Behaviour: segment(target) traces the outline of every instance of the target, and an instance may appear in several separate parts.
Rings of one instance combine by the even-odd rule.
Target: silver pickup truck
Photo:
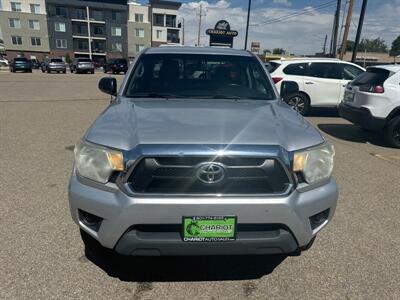
[[[113,101],[95,121],[75,148],[75,161],[69,185],[69,199],[72,218],[79,226],[84,243],[91,252],[110,248],[123,255],[207,255],[299,253],[311,246],[318,232],[327,225],[334,215],[338,196],[337,184],[332,177],[334,150],[306,120],[282,101],[267,71],[258,57],[247,51],[221,48],[181,47],[161,47],[144,50],[135,58],[118,92],[115,78],[102,78],[98,88],[114,97]],[[298,85],[293,82],[284,82],[280,91],[282,97],[298,92]]]

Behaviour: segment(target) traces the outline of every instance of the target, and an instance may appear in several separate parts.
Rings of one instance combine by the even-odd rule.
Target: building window
[[[30,4],[30,9],[31,13],[38,14],[40,13],[40,4]]]
[[[176,15],[166,15],[166,27],[176,27]]]
[[[142,28],[137,28],[135,29],[136,37],[144,37],[144,29]]]
[[[112,20],[118,22],[122,22],[122,14],[121,12],[113,11],[112,12]]]
[[[86,19],[86,10],[83,8],[78,8],[76,9],[75,10],[75,15],[76,19]]]
[[[20,19],[14,18],[9,18],[9,26],[12,28],[21,28],[21,26]]]
[[[103,12],[98,10],[93,10],[92,13],[92,18],[95,20],[102,21],[104,20],[103,16]]]
[[[144,22],[144,15],[142,14],[135,13],[135,22]]]
[[[142,51],[145,47],[145,45],[143,44],[138,44],[134,45],[136,46],[136,52],[138,52]]]
[[[154,26],[164,26],[164,15],[160,14],[154,14],[153,23]]]
[[[20,36],[12,36],[12,44],[15,45],[22,45],[22,37]]]
[[[56,47],[59,48],[63,48],[63,49],[67,48],[67,40],[65,39],[56,39]]]
[[[40,22],[37,20],[29,20],[29,28],[32,29],[36,30],[40,30]]]
[[[78,40],[78,50],[88,50],[88,41],[80,40]]]
[[[122,36],[122,31],[121,27],[111,27],[111,30],[112,36]]]
[[[162,30],[156,30],[156,38],[158,39],[162,39]]]
[[[56,16],[58,16],[62,17],[67,18],[67,9],[64,7],[60,6],[56,6]]]
[[[116,42],[114,43],[112,43],[112,51],[115,52],[122,52],[122,43]]]
[[[55,25],[55,31],[60,32],[66,32],[66,23],[62,22],[56,22],[54,23]]]
[[[31,37],[31,45],[34,46],[41,46],[41,39],[38,37]]]
[[[105,35],[105,27],[103,26],[94,26],[94,34],[97,35]]]
[[[167,42],[172,43],[178,43],[180,42],[179,35],[179,30],[169,30],[168,28],[167,35]]]
[[[19,2],[12,2],[10,3],[11,5],[11,11],[17,12],[21,12],[22,11],[21,7],[21,3]]]
[[[88,29],[86,24],[77,24],[75,25],[76,31],[79,34],[86,34],[88,33]]]

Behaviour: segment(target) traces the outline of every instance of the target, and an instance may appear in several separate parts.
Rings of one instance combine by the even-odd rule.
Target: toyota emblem
[[[221,182],[224,178],[225,176],[225,172],[223,166],[220,165],[215,163],[204,163],[198,168],[197,172],[197,176],[198,180],[204,183],[209,184],[213,184]]]

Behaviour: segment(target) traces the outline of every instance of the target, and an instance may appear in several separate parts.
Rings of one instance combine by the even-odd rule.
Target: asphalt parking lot
[[[335,173],[340,189],[340,196],[334,220],[318,237],[313,247],[298,257],[267,256],[251,257],[122,258],[108,255],[96,257],[86,257],[77,227],[70,218],[67,196],[67,185],[73,159],[73,147],[94,119],[108,105],[109,97],[97,90],[97,82],[104,74],[98,71],[95,75],[77,74],[44,74],[36,71],[32,74],[12,74],[1,70],[0,78],[0,299],[46,299],[50,298],[121,299],[256,299],[400,299],[400,150],[386,147],[380,136],[362,130],[339,118],[334,111],[318,111],[308,118],[336,148]],[[117,80],[122,82],[123,74]]]

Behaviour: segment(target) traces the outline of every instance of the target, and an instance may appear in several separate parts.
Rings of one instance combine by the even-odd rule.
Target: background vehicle
[[[70,69],[71,73],[89,73],[94,74],[95,70],[93,63],[89,58],[75,58],[71,64],[70,65]]]
[[[46,59],[44,63],[41,65],[41,69],[43,73],[45,72],[49,73],[54,72],[61,73],[59,72],[66,73],[66,65],[64,61],[60,58],[49,58],[51,59]]]
[[[33,69],[39,69],[41,66],[41,64],[38,59],[30,59],[32,66]]]
[[[0,56],[0,66],[8,66],[9,64],[8,60],[4,57]]]
[[[339,107],[339,112],[342,117],[366,129],[376,131],[384,131],[386,139],[392,146],[400,148],[400,65],[383,65],[381,66],[368,67],[366,72],[360,75],[353,81],[347,85],[343,101]]]
[[[22,71],[32,73],[32,67],[31,63],[27,58],[23,57],[17,57],[16,59],[15,57],[9,65],[10,72]]]
[[[294,59],[274,61],[269,62],[276,69],[272,71],[271,75],[279,91],[281,83],[286,80],[294,81],[298,83],[300,89],[299,93],[288,99],[287,103],[302,114],[307,114],[311,107],[337,107],[343,98],[345,88],[346,84],[365,70],[357,65],[337,59],[315,58],[306,58],[302,59]]]
[[[128,63],[126,59],[112,59],[114,60],[107,61],[107,62],[103,67],[104,74],[105,73],[111,72],[114,74],[118,74],[122,72],[123,72],[125,75],[128,69]]]
[[[226,48],[174,47],[148,48],[140,54],[118,93],[116,78],[106,77],[99,81],[100,90],[117,98],[93,123],[75,149],[75,162],[69,185],[69,201],[72,218],[79,226],[86,246],[95,252],[99,245],[125,255],[205,255],[295,253],[310,248],[318,232],[328,224],[335,211],[338,194],[336,183],[332,176],[334,151],[317,130],[281,100],[259,59],[247,51]],[[281,87],[281,96],[285,97],[299,91],[296,82],[285,82]]]

